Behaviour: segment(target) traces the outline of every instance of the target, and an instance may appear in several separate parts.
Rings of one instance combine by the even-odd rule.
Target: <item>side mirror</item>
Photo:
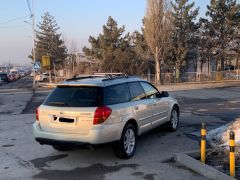
[[[157,98],[168,97],[169,95],[170,94],[166,91],[161,91],[163,92],[159,92],[156,94]]]
[[[168,97],[169,95],[170,94],[166,91],[162,91],[163,98],[164,97]]]

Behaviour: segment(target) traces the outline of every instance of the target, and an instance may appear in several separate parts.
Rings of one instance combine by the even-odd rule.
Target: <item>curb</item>
[[[195,159],[190,156],[189,156],[191,154],[196,157],[197,153],[199,157],[199,151],[194,151],[190,152],[189,151],[189,155],[188,155],[183,153],[178,153],[173,155],[174,160],[182,165],[183,165],[188,168],[201,175],[206,177],[210,179],[219,180],[236,180],[236,179],[225,174],[219,171],[214,168],[202,163],[199,161]]]
[[[170,84],[161,85],[156,86],[159,90],[166,91],[164,90],[170,91],[187,90],[204,89],[210,89],[214,88],[229,87],[239,85],[240,81],[240,80],[236,80],[238,81],[229,81],[213,82],[195,83],[188,83]]]
[[[54,88],[58,85],[55,83],[38,83],[37,85],[38,87],[49,88]]]
[[[227,82],[231,83],[231,82],[235,83],[233,82],[240,82],[240,79],[236,79],[238,80],[226,80],[212,81],[206,81],[192,82],[188,82],[176,83],[162,84],[167,86],[176,85],[176,86],[179,85],[179,86],[182,85],[197,84],[218,84]]]

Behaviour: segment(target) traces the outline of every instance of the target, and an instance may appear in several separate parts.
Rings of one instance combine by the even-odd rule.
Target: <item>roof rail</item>
[[[92,75],[121,75],[125,73],[123,73],[95,73]]]
[[[65,81],[70,81],[79,80],[91,78],[95,78],[104,77],[102,76],[98,75],[100,76],[94,75],[82,75],[84,76],[79,76],[68,79]]]
[[[68,81],[72,81],[85,79],[92,78],[107,78],[102,80],[102,81],[113,80],[115,79],[128,78],[127,74],[121,73],[95,73],[92,75],[82,75],[65,80]]]
[[[105,75],[109,78],[101,80],[104,81],[106,81],[111,80],[124,78],[128,78],[127,74],[121,73],[116,73],[110,74],[112,73],[108,73]]]

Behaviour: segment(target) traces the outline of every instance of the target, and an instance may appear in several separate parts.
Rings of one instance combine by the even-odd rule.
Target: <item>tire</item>
[[[65,146],[56,145],[52,146],[55,150],[62,151],[67,151],[71,150],[71,148],[66,146]]]
[[[134,154],[136,149],[136,140],[137,136],[136,133],[136,129],[134,125],[132,124],[126,124],[124,128],[122,133],[120,141],[116,142],[115,146],[114,147],[115,154],[119,157],[123,159],[127,159],[131,158]]]
[[[177,108],[175,107],[174,106],[171,112],[170,120],[167,124],[167,127],[169,131],[173,131],[172,132],[177,130],[179,123],[179,112]]]

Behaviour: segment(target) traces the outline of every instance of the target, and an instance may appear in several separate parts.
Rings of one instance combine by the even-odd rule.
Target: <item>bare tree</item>
[[[70,67],[72,70],[72,76],[73,76],[77,73],[77,69],[76,65],[77,67],[76,57],[76,53],[79,52],[78,44],[76,40],[74,39],[66,38],[68,37],[64,36],[65,43],[68,49],[68,58],[69,60],[68,65],[70,65]]]
[[[172,17],[170,1],[168,0],[147,0],[147,6],[145,15],[144,20],[144,35],[148,45],[154,55],[155,61],[155,82],[156,84],[160,84],[162,83],[161,72],[161,66],[167,56],[167,51],[169,50],[171,33],[172,25]]]

